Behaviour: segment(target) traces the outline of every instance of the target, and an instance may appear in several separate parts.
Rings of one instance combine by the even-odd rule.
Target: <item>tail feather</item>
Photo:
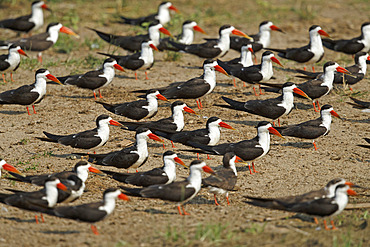
[[[251,201],[244,201],[248,204],[265,208],[282,210],[286,210],[286,208],[281,204],[277,201],[273,199],[265,198],[259,198],[247,196],[243,196],[246,198],[250,200]]]
[[[244,106],[246,104],[243,102],[236,101],[226,97],[222,96],[222,99],[232,107],[232,109],[234,109],[244,111],[246,110]]]
[[[220,61],[222,60],[217,59],[217,62],[219,66],[220,66],[230,75],[236,76],[236,71],[233,71],[231,66],[229,66],[226,62]]]
[[[96,52],[101,55],[107,56],[114,59],[118,62],[121,56],[117,55],[110,54],[101,52]]]
[[[105,170],[100,170],[103,172],[109,175],[114,179],[120,182],[122,182],[126,183],[126,179],[132,174],[128,173],[122,173],[116,172]]]
[[[55,135],[47,132],[45,131],[42,132],[50,139],[46,139],[45,141],[55,142],[59,142],[57,141],[62,137],[64,136],[59,135]],[[44,139],[38,138],[39,139],[43,140]]]
[[[179,50],[183,51],[187,51],[186,50],[187,45],[175,42],[170,40],[169,43],[174,47]]]
[[[95,101],[96,103],[100,104],[107,110],[113,113],[115,113],[114,106],[114,105],[103,102]]]
[[[323,41],[322,42],[325,47],[329,49],[334,50],[335,42],[334,40],[325,38],[321,40]]]
[[[29,183],[31,183],[31,179],[28,177],[23,176],[19,174],[11,172],[12,171],[7,172],[13,176],[13,177],[8,178],[8,179],[16,181],[24,182]]]
[[[95,32],[96,32],[96,33],[100,38],[109,43],[110,43],[114,35],[102,32],[92,28],[90,28],[89,27],[87,28]]]
[[[140,193],[142,190],[142,188],[131,188],[123,186],[120,186],[120,188],[124,190],[125,194],[131,196],[142,197]]]

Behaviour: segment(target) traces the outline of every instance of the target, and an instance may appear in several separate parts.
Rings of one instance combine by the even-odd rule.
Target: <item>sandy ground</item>
[[[317,231],[315,225],[309,221],[295,218],[294,214],[257,208],[247,205],[244,201],[243,195],[274,197],[299,194],[322,187],[332,178],[341,177],[360,185],[369,186],[369,150],[356,146],[365,143],[363,137],[369,137],[369,116],[348,105],[350,91],[337,89],[320,100],[321,104],[331,104],[343,120],[333,119],[330,135],[317,139],[318,151],[314,150],[311,141],[292,138],[283,139],[273,136],[270,153],[256,162],[257,175],[250,175],[247,167],[239,165],[237,191],[231,194],[231,205],[227,206],[224,198],[220,198],[221,206],[213,205],[213,196],[203,189],[186,207],[191,216],[181,217],[173,204],[155,200],[133,198],[128,202],[118,201],[116,209],[111,216],[97,224],[100,235],[96,236],[91,233],[88,224],[46,216],[46,223],[36,224],[32,213],[7,206],[0,206],[0,246],[51,246],[173,246],[204,246],[228,244],[234,245],[293,246],[301,245],[330,246],[348,243],[365,246],[370,244],[370,233],[366,223],[367,209],[346,211],[335,219],[339,227],[338,231]],[[94,128],[96,117],[107,112],[102,106],[95,103],[91,92],[69,86],[48,85],[47,97],[36,107],[38,114],[28,116],[24,106],[3,106],[0,110],[0,147],[3,158],[27,174],[49,173],[70,169],[78,160],[72,159],[70,153],[82,151],[35,139],[43,136],[42,130],[53,133],[68,134]],[[319,24],[333,37],[354,37],[359,34],[359,26],[369,18],[366,3],[343,6],[344,0],[314,9],[319,13],[314,20],[297,21],[297,15],[273,14],[275,24],[285,30],[286,34],[272,33],[272,47],[300,46],[308,42],[307,30],[311,24]],[[203,99],[205,109],[197,110],[195,100],[184,101],[200,115],[185,114],[186,130],[203,128],[208,117],[218,116],[237,130],[222,130],[221,142],[235,142],[256,136],[255,125],[266,118],[231,110],[226,110],[212,105],[224,102],[219,98],[223,95],[241,100],[256,99],[250,87],[244,88],[240,81],[235,89],[230,78],[218,73],[215,91]],[[149,75],[149,80],[144,80],[144,72],[139,72],[139,80],[135,80],[133,71],[118,72],[112,84],[102,90],[105,102],[117,103],[135,100],[137,96],[129,91],[162,86],[175,81],[182,81],[201,75],[202,71],[196,67],[201,65],[203,60],[185,53],[176,61],[166,61],[167,54],[156,52],[155,56],[156,62]],[[274,13],[273,3],[248,9],[248,13],[257,9],[263,18],[250,18],[248,23],[231,23],[242,17],[241,7],[247,12],[244,1],[236,1],[222,8],[225,1],[215,1],[219,4],[211,8],[208,3],[191,1],[187,3],[178,2],[174,4],[181,10],[184,19],[192,13],[188,6],[199,6],[205,10],[210,8],[216,13],[238,9],[235,19],[223,16],[227,21],[248,33],[256,33],[259,22],[269,17],[262,13],[264,8]],[[62,76],[77,70],[81,72],[88,71],[85,64],[64,66],[60,63],[73,58],[82,59],[88,54],[96,56],[96,51],[108,51],[108,44],[99,43],[103,46],[95,51],[83,45],[69,54],[61,54],[52,49],[44,53],[44,63],[53,75]],[[87,192],[74,205],[99,200],[106,188],[122,185],[108,177],[91,175],[87,182]],[[297,98],[296,107],[287,117],[282,118],[282,125],[298,123],[316,118],[320,115],[314,112],[310,101]],[[110,141],[96,152],[103,153],[118,150],[134,139],[134,133],[112,126]],[[87,14],[70,2],[65,4],[64,13],[74,8],[81,15],[77,27],[82,41],[95,38],[94,34],[83,28],[87,26],[99,28],[102,24],[93,22],[98,16],[88,19]],[[111,23],[108,14],[113,6],[100,3],[95,6],[87,5],[86,10],[103,12],[102,17],[106,32],[133,33],[131,27]],[[21,65],[15,76],[16,83],[0,84],[0,92],[33,82],[35,69]],[[164,151],[161,144],[149,141],[149,161],[139,170],[143,171],[162,165],[161,156]],[[354,64],[350,57],[326,50],[324,61],[317,67],[317,71],[325,61],[334,60],[343,66]],[[369,102],[369,76],[353,87],[354,95]],[[273,82],[280,83],[287,81],[302,82],[291,73],[276,67]],[[27,184],[17,183],[1,178],[1,187],[31,191],[39,188]],[[219,21],[215,23],[211,17],[199,23],[208,33],[208,37],[216,37]],[[175,152],[188,164],[197,157],[193,154],[179,150],[188,148],[176,143]],[[160,109],[154,120],[169,116],[169,103],[160,102]],[[350,203],[368,202],[369,191],[358,191],[360,196],[350,199]],[[221,164],[222,156],[212,156],[212,160],[206,160],[208,165],[217,169]],[[207,226],[220,226],[220,234],[215,237],[205,230]],[[302,66],[280,58],[285,68],[301,68]],[[188,170],[178,167],[178,180],[187,177]],[[239,55],[231,50],[222,60],[228,60]],[[9,13],[21,13],[19,7],[11,6]],[[134,4],[126,9],[144,13]],[[274,93],[267,92],[261,99],[276,97]],[[9,15],[4,7],[0,12],[1,19]],[[15,37],[13,33],[6,31],[1,38]],[[128,120],[123,117],[110,114],[115,120]],[[358,16],[349,22],[353,11],[358,11]],[[60,3],[50,4],[52,9],[64,5]],[[166,150],[173,148],[166,139]],[[196,34],[198,43],[203,36]],[[278,12],[287,5],[279,5]]]

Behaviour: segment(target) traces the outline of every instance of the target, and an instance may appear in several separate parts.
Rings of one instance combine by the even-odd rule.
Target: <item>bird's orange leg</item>
[[[39,224],[38,218],[36,214],[35,217],[36,224]]]
[[[11,82],[15,82],[13,78],[13,74],[12,71],[10,75],[11,79]]]
[[[95,235],[99,235],[97,228],[95,225],[91,225],[91,229],[92,231]]]
[[[332,230],[337,230],[337,229],[334,224],[334,222],[335,221],[331,220]]]
[[[94,99],[97,100],[97,99],[95,91],[93,91]]]
[[[230,203],[228,193],[226,194],[227,204],[230,205]]]
[[[326,220],[322,221],[324,222],[324,226],[325,230],[330,230],[327,225]]]
[[[280,119],[278,119],[278,126],[280,127],[281,126],[280,123]]]
[[[178,211],[181,216],[182,214],[181,209],[179,204],[178,206]]]
[[[5,83],[7,83],[5,78],[5,74],[3,72],[2,76],[4,84]]]
[[[217,202],[217,198],[215,194],[214,193],[214,197],[215,205],[219,206],[219,203]]]
[[[253,174],[249,163],[248,165],[248,169],[249,167],[250,174]]]
[[[171,139],[172,148],[175,148],[173,141]]]
[[[42,223],[46,223],[45,222],[42,212],[40,215]]]
[[[150,79],[148,77],[148,75],[147,70],[146,72],[145,70],[146,80]]]
[[[259,96],[256,91],[255,87],[253,85],[253,88],[255,96]]]
[[[317,99],[316,102],[318,110],[321,110],[321,108],[319,104],[319,101]]]
[[[210,157],[208,153],[207,155],[207,159],[210,160],[212,159]]]
[[[38,114],[37,113],[35,109],[35,107],[36,106],[32,105],[34,114]]]
[[[26,108],[29,116],[30,115],[31,115],[29,111],[28,105]]]
[[[264,95],[264,93],[262,91],[260,83],[258,86],[259,86],[260,95]]]
[[[37,56],[37,58],[40,64],[42,64],[43,60],[42,58],[42,54],[40,52]]]
[[[103,96],[101,94],[100,89],[98,90],[99,92],[99,98],[103,98]]]
[[[186,215],[190,215],[190,214],[186,212],[184,206],[182,206],[183,214]]]
[[[252,162],[252,165],[254,173],[259,173],[259,172],[255,170],[254,162]]]
[[[312,71],[315,72],[315,68],[316,67],[312,66]]]
[[[315,102],[313,102],[314,111],[317,112],[319,111],[316,109]]]
[[[314,218],[315,224],[319,225],[319,222],[317,218],[315,216]]]
[[[314,140],[313,139],[313,144],[316,152],[318,149]]]
[[[235,88],[236,86],[236,80],[237,79],[233,78],[233,84]]]
[[[135,78],[137,81],[137,72],[135,70]]]

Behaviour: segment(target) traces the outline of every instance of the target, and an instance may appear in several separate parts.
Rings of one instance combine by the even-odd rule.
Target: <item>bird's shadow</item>
[[[121,75],[115,75],[115,77],[122,79],[135,79],[137,78],[129,76]]]
[[[213,200],[209,200],[203,197],[203,196],[198,195],[195,197],[190,201],[185,204],[194,204],[198,205],[201,204],[205,204],[209,205],[210,204],[214,204],[214,201]]]
[[[133,211],[142,212],[153,214],[171,215],[172,215],[176,214],[172,212],[168,212],[152,208],[147,208],[149,209],[140,210],[136,209]]]
[[[312,143],[310,142],[286,142],[288,143],[275,144],[271,144],[271,146],[278,146],[278,145],[282,146],[286,146],[299,148],[304,149],[309,149],[314,148]]]
[[[48,234],[59,234],[63,235],[72,234],[77,234],[81,233],[79,231],[71,230],[62,231],[58,230],[60,231],[56,230],[58,231],[46,230],[48,231],[40,231],[41,233]]]
[[[365,123],[369,124],[370,122],[370,118],[368,119],[364,119],[358,120],[352,119],[342,118],[343,121],[347,121],[355,123]]]
[[[0,111],[0,113],[8,115],[20,115],[25,114],[28,112],[24,111]]]
[[[57,97],[59,97],[73,99],[92,99],[95,97],[93,96],[85,96],[75,95],[71,96],[65,95],[61,95]]]
[[[32,219],[22,219],[15,217],[1,217],[2,219],[14,221],[20,223],[35,223],[35,219],[34,218]]]

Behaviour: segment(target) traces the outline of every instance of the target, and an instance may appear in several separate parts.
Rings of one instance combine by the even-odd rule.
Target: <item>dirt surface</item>
[[[265,246],[340,246],[344,245],[369,246],[368,209],[347,210],[334,219],[339,229],[335,231],[317,230],[317,226],[310,221],[296,218],[294,214],[257,208],[245,204],[243,195],[274,197],[299,194],[322,187],[332,178],[341,177],[360,185],[369,187],[370,166],[369,149],[359,148],[357,144],[365,144],[364,137],[369,137],[369,116],[347,105],[349,94],[369,102],[369,75],[364,80],[353,86],[353,92],[339,88],[320,100],[321,104],[331,104],[344,121],[333,119],[330,133],[325,137],[317,139],[318,151],[314,150],[311,141],[292,138],[283,139],[273,136],[269,154],[256,162],[257,174],[250,175],[247,167],[239,164],[237,190],[231,194],[231,205],[227,206],[225,198],[219,198],[221,206],[214,206],[213,196],[203,189],[185,208],[192,215],[184,217],[178,215],[174,204],[149,199],[133,198],[128,202],[119,201],[113,214],[97,224],[100,236],[93,235],[88,224],[47,216],[45,223],[35,225],[33,213],[0,204],[0,246],[205,246],[229,244],[243,246],[251,244]],[[313,24],[318,24],[334,38],[357,37],[362,22],[369,21],[369,5],[364,1],[346,1],[317,5],[319,1],[294,3],[290,1],[218,1],[177,1],[173,4],[182,12],[174,20],[175,24],[168,29],[176,35],[179,31],[179,23],[192,17],[207,32],[207,36],[196,33],[196,42],[201,42],[203,37],[216,37],[220,25],[229,23],[250,34],[256,33],[260,22],[268,18],[287,33],[272,33],[271,47],[297,47],[308,43],[308,28]],[[78,160],[71,158],[71,153],[82,151],[36,139],[43,136],[42,131],[64,134],[68,134],[94,128],[96,117],[107,112],[101,105],[95,103],[91,92],[70,86],[48,85],[47,97],[36,107],[38,113],[28,116],[24,106],[3,106],[0,110],[0,147],[3,158],[26,174],[49,173],[71,169]],[[71,42],[75,45],[68,54],[59,53],[57,48],[53,48],[45,52],[43,66],[24,60],[14,77],[17,82],[0,84],[0,92],[33,82],[35,70],[46,66],[53,75],[58,76],[95,69],[84,60],[88,55],[104,60],[95,52],[113,50],[109,45],[100,41],[86,26],[120,34],[132,34],[145,31],[141,29],[114,23],[117,11],[134,17],[156,9],[157,2],[141,1],[143,8],[137,3],[127,3],[121,7],[120,2],[88,1],[49,1],[49,5],[54,11],[54,15],[46,14],[46,22],[61,20],[78,32],[81,38],[63,37],[64,42]],[[241,100],[256,99],[250,87],[242,87],[241,81],[234,88],[231,79],[217,72],[217,85],[213,93],[203,99],[205,109],[197,110],[195,100],[183,100],[200,115],[185,114],[185,130],[204,128],[207,117],[218,116],[237,130],[222,130],[221,142],[235,142],[256,136],[256,124],[266,118],[231,110],[226,110],[212,105],[224,102],[219,98],[223,95]],[[168,53],[155,52],[156,61],[146,81],[143,72],[139,72],[139,80],[135,80],[133,71],[117,72],[113,83],[102,90],[105,102],[117,103],[135,100],[137,96],[129,91],[167,85],[171,82],[182,81],[201,75],[202,59],[185,53],[170,62]],[[121,185],[110,177],[90,175],[87,184],[87,191],[74,205],[100,200],[104,189]],[[282,125],[298,123],[316,118],[320,115],[314,112],[310,100],[296,98],[296,109],[282,119]],[[134,140],[134,133],[112,126],[109,143],[95,151],[101,153],[118,150]],[[301,65],[279,58],[285,69],[275,68],[273,82],[282,83],[289,80],[297,83],[302,82],[285,68],[301,68]],[[148,170],[162,165],[161,156],[164,151],[161,144],[149,141],[149,160],[140,170]],[[3,4],[0,10],[0,19],[27,13],[29,3],[16,1],[15,5]],[[352,57],[326,50],[326,55],[316,68],[321,71],[325,61],[333,60],[344,66],[353,64]],[[8,188],[30,191],[40,189],[35,186],[9,181],[4,173],[1,183],[1,192]],[[188,164],[196,158],[195,154],[179,151],[188,147],[176,144],[175,152]],[[159,102],[160,108],[154,120],[169,116],[169,103]],[[369,192],[359,190],[359,196],[350,198],[350,203],[369,202]],[[212,156],[212,160],[206,160],[208,165],[216,169],[221,165],[222,156]],[[178,179],[186,177],[189,171],[178,166]],[[13,39],[14,33],[2,30],[1,39]],[[222,60],[229,60],[240,54],[231,50]],[[261,99],[276,97],[274,93],[267,92]],[[110,114],[116,120],[128,120],[123,117]],[[89,41],[100,47],[91,50]],[[166,139],[166,150],[173,148]],[[29,53],[33,60],[37,54]],[[122,55],[127,52],[118,50]]]

